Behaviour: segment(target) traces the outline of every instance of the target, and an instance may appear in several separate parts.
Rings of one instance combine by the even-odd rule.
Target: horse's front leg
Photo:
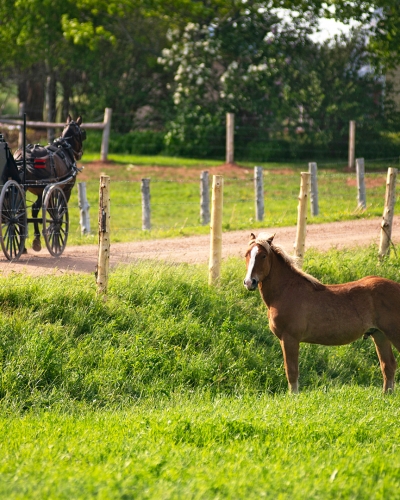
[[[41,245],[40,234],[39,225],[37,221],[35,221],[34,224],[34,239],[32,243],[32,249],[38,253],[41,249]],[[42,197],[38,196],[37,200],[33,203],[32,208],[32,218],[37,219],[40,210],[42,206]]]
[[[280,341],[284,359],[284,364],[290,392],[294,393],[298,393],[299,365],[299,341],[289,336],[283,336]]]

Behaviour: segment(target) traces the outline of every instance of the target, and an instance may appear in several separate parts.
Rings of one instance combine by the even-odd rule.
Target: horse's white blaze
[[[247,286],[247,283],[251,283],[252,279],[251,277],[255,263],[255,260],[259,249],[257,245],[255,245],[252,249],[250,253],[250,258],[247,273],[244,281]]]

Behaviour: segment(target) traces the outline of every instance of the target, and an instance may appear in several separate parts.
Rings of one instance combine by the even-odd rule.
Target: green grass
[[[399,497],[400,480],[398,472],[400,466],[398,414],[399,396],[384,398],[377,389],[353,387],[339,389],[307,391],[298,397],[244,396],[236,399],[229,397],[210,398],[206,395],[183,396],[136,404],[129,409],[120,411],[42,412],[21,417],[6,414],[0,420],[0,497],[10,499],[74,498],[125,499],[260,499],[324,499],[351,498],[386,499]]]
[[[281,350],[278,340],[269,332],[266,311],[258,293],[249,293],[242,284],[245,267],[242,261],[231,258],[223,263],[220,287],[209,287],[207,267],[143,262],[131,267],[122,267],[112,273],[107,302],[96,296],[94,277],[88,275],[33,278],[19,274],[1,278],[0,299],[2,314],[0,318],[0,360],[2,368],[0,398],[21,409],[50,406],[59,401],[78,401],[99,406],[128,403],[139,398],[191,390],[206,390],[214,394],[254,394],[286,392],[286,381],[283,375]],[[349,382],[364,385],[381,385],[381,374],[372,342],[361,340],[351,345],[334,348],[304,345],[301,357],[301,387],[340,385]],[[378,264],[376,248],[372,247],[362,252],[331,251],[326,254],[307,252],[305,268],[326,283],[354,280],[368,274],[378,274],[400,282],[400,269],[395,257]]]
[[[176,167],[196,167],[198,168],[218,166],[224,163],[225,159],[206,159],[175,157],[159,155],[153,155],[155,156],[119,154],[112,153],[107,156],[109,161],[127,165],[131,164],[144,166],[146,165]],[[266,169],[277,169],[288,168],[300,171],[308,170],[308,162],[305,160],[300,160],[273,162],[251,162],[244,160],[239,160],[238,164],[244,167],[250,168],[256,165],[264,167]],[[366,161],[366,170],[371,172],[385,170],[389,166],[399,166],[399,157],[385,158]],[[321,170],[328,170],[343,171],[347,166],[347,160],[328,160],[318,161],[318,168]],[[83,164],[90,162],[99,160],[99,154],[96,152],[89,152],[85,151],[83,159]]]
[[[85,179],[90,210],[92,235],[80,236],[77,190],[75,186],[69,205],[70,223],[69,244],[97,243],[97,230],[99,178],[101,171],[111,176],[111,242],[120,242],[201,234],[208,234],[210,227],[201,225],[200,214],[199,175],[201,171],[217,163],[198,160],[177,159],[162,157],[140,157],[111,155],[118,163],[112,166],[101,167],[97,170],[89,169],[80,177]],[[242,166],[243,178],[224,177],[223,231],[295,225],[297,220],[297,209],[300,180],[300,170],[307,170],[307,164],[267,164],[264,171],[265,213],[263,222],[255,222],[253,168]],[[343,173],[343,168],[336,169],[330,164],[319,170],[318,182],[320,215],[308,218],[308,224],[363,218],[381,217],[383,212],[385,192],[386,171],[389,166],[397,166],[397,161],[374,164],[374,171],[367,171],[366,177],[367,187],[366,191],[367,209],[360,212],[357,208],[356,173]],[[141,180],[144,166],[150,167],[154,165],[163,166],[161,170],[153,171],[145,175],[151,177],[151,231],[142,231]],[[180,173],[183,166],[191,174],[189,179]],[[400,200],[396,203],[395,212],[400,209]],[[91,155],[86,155],[85,161],[89,161]],[[30,237],[34,233],[30,227]]]
[[[107,158],[108,160],[116,163],[130,165],[128,164],[140,165],[163,166],[197,167],[210,167],[219,165],[224,162],[220,160],[194,159],[157,155],[157,156],[134,155],[108,154]],[[84,156],[83,165],[85,162],[98,161],[99,157],[98,153],[86,153],[85,151]]]
[[[144,262],[112,271],[107,302],[97,296],[93,276],[79,275],[32,277],[17,274],[0,278],[0,498],[15,499],[69,498],[130,499],[257,499],[261,498],[302,499],[358,498],[379,499],[399,498],[399,392],[389,396],[382,396],[382,378],[372,340],[361,340],[347,346],[329,347],[303,344],[300,353],[300,396],[288,395],[280,344],[269,331],[266,311],[258,293],[249,293],[243,288],[244,263],[236,258],[224,262],[219,287],[207,286],[207,267]],[[375,246],[364,250],[319,252],[308,251],[303,267],[326,283],[351,281],[367,274],[379,274],[400,282],[400,267],[395,256],[379,263]]]

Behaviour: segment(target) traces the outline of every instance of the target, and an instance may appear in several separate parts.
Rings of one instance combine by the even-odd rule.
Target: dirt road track
[[[110,263],[112,267],[121,264],[130,263],[140,259],[155,259],[181,263],[207,263],[209,256],[209,235],[114,244],[111,247]],[[46,274],[62,275],[67,272],[77,273],[94,273],[97,261],[97,246],[93,245],[68,247],[60,258],[51,257],[47,250],[36,253],[29,249],[27,255],[23,255],[17,263],[9,263],[1,253],[0,259],[0,272],[3,276],[13,272],[39,276]],[[367,246],[373,243],[379,244],[381,218],[370,220],[360,220],[320,224],[309,224],[307,228],[306,248],[315,248],[321,250],[349,248],[359,246]],[[222,252],[223,258],[231,256],[243,257],[251,230],[223,233]],[[264,229],[270,233],[276,233],[275,241],[288,251],[292,252],[297,229],[293,226],[284,228]],[[392,237],[394,243],[400,243],[400,216],[394,218]]]

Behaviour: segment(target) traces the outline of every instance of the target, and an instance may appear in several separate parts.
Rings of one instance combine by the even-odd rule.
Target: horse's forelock
[[[271,249],[271,245],[272,241],[274,235],[273,235],[266,233],[260,233],[254,241],[254,243],[261,245],[268,253]]]

